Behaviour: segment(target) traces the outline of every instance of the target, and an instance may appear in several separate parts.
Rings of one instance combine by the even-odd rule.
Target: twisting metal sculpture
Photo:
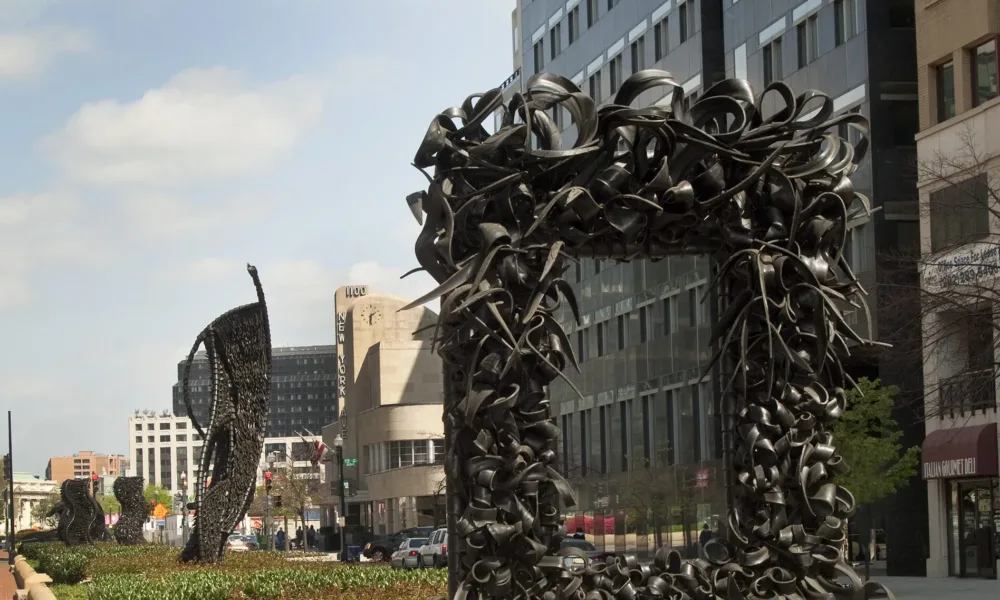
[[[865,586],[839,555],[843,520],[854,513],[853,495],[830,480],[845,468],[828,430],[846,405],[844,389],[853,384],[840,362],[852,346],[873,343],[847,326],[841,309],[865,309],[862,289],[842,255],[846,224],[853,211],[868,211],[868,200],[855,192],[849,178],[868,149],[866,136],[855,147],[830,132],[843,122],[867,136],[867,121],[857,114],[834,117],[832,99],[814,90],[796,97],[784,83],[773,83],[761,93],[782,100],[784,108],[767,118],[747,81],[727,80],[714,85],[685,112],[682,89],[668,73],[646,69],[625,80],[613,101],[600,109],[570,81],[558,75],[538,74],[505,107],[499,89],[472,97],[434,118],[414,160],[416,168],[433,168],[427,189],[407,198],[423,228],[415,246],[418,262],[441,284],[411,307],[443,296],[435,340],[446,367],[446,427],[450,592],[456,598],[699,599],[736,598],[862,598],[885,591],[874,583]],[[590,566],[570,549],[560,550],[562,508],[575,505],[574,491],[557,472],[556,440],[560,433],[551,416],[545,387],[577,365],[571,344],[553,314],[564,300],[576,316],[574,293],[561,276],[577,256],[624,261],[695,253],[713,255],[718,265],[715,283],[724,307],[713,334],[724,369],[723,428],[728,496],[728,536],[706,546],[706,558],[684,562],[675,550],[659,549],[653,567],[640,566],[633,556]],[[558,104],[570,113],[578,133],[569,148],[546,111]],[[667,106],[631,107],[642,92],[661,86],[673,93]],[[501,110],[502,128],[490,136],[481,123]]]
[[[143,543],[142,528],[147,519],[148,511],[144,496],[144,479],[140,477],[118,477],[113,484],[114,495],[120,506],[120,516],[115,528],[114,538],[121,545],[137,545]]]
[[[59,512],[58,532],[60,540],[69,545],[83,545],[104,540],[106,531],[102,510],[96,501],[90,493],[90,482],[86,480],[66,480],[61,487],[61,501],[51,510]]]
[[[222,558],[228,536],[245,515],[253,499],[257,467],[263,447],[270,389],[271,343],[267,310],[263,290],[255,267],[247,265],[257,293],[257,302],[233,309],[214,320],[197,338],[187,359],[183,388],[183,397],[194,427],[205,440],[196,489],[194,529],[180,557],[186,561],[213,562]],[[212,375],[211,390],[212,403],[208,430],[204,431],[193,415],[188,386],[189,370],[195,354],[204,343]]]

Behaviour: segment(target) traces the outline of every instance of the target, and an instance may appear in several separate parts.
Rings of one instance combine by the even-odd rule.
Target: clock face
[[[373,326],[381,321],[382,316],[381,311],[376,305],[367,305],[361,310],[360,315],[362,322],[370,326]]]

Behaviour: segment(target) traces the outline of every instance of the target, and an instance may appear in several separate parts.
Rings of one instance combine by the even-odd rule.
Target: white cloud
[[[35,195],[21,195],[0,198],[0,256],[5,257],[0,263],[0,310],[19,308],[34,300],[30,278],[39,267],[56,264],[93,264],[107,258],[110,252],[107,238],[95,235],[94,230],[85,223],[86,216],[77,198],[62,192],[49,192]]]
[[[264,169],[296,145],[309,128],[322,117],[326,88],[321,82],[303,75],[261,85],[247,84],[238,73],[222,68],[189,70],[176,75],[162,87],[148,91],[137,101],[105,100],[85,105],[76,112],[62,130],[43,140],[42,147],[70,176],[86,182],[100,184],[182,184],[214,177],[234,176]]]
[[[13,79],[27,77],[43,72],[60,56],[64,54],[85,52],[92,48],[92,40],[89,34],[79,29],[59,27],[50,27],[27,31],[0,33],[0,79]]]
[[[222,230],[252,221],[264,215],[276,203],[265,197],[241,197],[235,200],[215,200],[211,202],[197,202],[189,201],[177,196],[156,192],[124,198],[123,207],[126,215],[139,234],[147,238],[163,238],[201,232]]]

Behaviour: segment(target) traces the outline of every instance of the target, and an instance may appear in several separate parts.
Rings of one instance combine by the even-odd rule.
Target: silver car
[[[419,568],[420,564],[420,547],[427,543],[427,538],[410,538],[403,541],[398,548],[392,555],[390,559],[391,568],[407,570]]]
[[[426,568],[442,568],[447,566],[447,528],[441,528],[432,532],[425,545],[420,548],[420,557],[421,561],[420,566]]]

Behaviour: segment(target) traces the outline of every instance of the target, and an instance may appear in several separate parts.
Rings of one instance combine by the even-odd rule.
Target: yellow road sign
[[[160,519],[164,519],[168,514],[168,509],[162,504],[158,503],[154,509],[153,514],[155,518]]]

